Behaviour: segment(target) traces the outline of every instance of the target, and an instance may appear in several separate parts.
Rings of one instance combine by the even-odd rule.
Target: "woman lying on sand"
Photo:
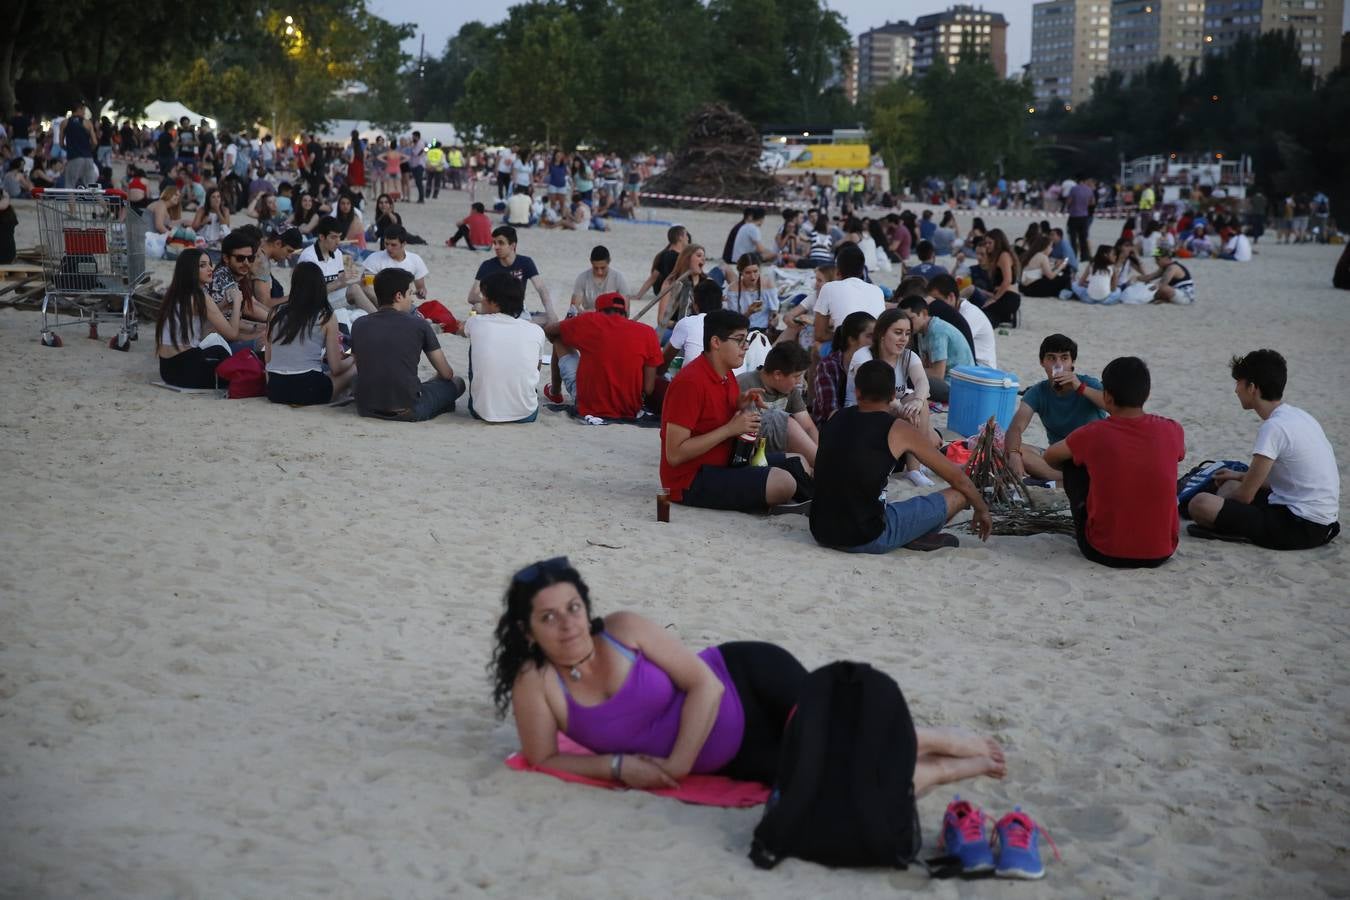
[[[661,626],[630,611],[592,619],[588,587],[565,557],[528,565],[513,576],[497,628],[493,659],[494,697],[500,715],[512,707],[523,752],[530,763],[598,779],[612,778],[634,788],[672,787],[688,773],[715,774],[772,784],[775,780],[781,738],[806,670],[789,652],[773,644],[749,641],[720,644],[695,654]],[[918,758],[913,780],[918,795],[940,784],[986,775],[1001,779],[1006,772],[1003,750],[994,740],[955,730],[917,728]],[[594,756],[559,753],[558,731],[596,752]]]

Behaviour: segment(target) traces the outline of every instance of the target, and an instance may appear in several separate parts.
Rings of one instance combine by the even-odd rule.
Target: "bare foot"
[[[1001,746],[991,737],[984,738],[987,749],[986,755],[1002,769],[1001,773],[996,776],[1001,778],[1006,772],[1006,762],[1004,752]]]
[[[992,754],[983,758],[986,764],[982,774],[995,779],[1001,779],[1005,778],[1007,773],[1006,763],[1002,751],[991,739],[990,743],[997,751],[996,755]]]
[[[997,755],[998,759],[1002,761],[1002,748],[992,739],[964,729],[945,727],[931,728],[921,727],[916,729],[919,755],[932,754],[960,758]]]

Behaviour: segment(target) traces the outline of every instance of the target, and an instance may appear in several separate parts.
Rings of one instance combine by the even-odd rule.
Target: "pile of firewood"
[[[773,177],[759,167],[762,151],[759,133],[750,122],[724,104],[708,104],[694,111],[687,119],[685,141],[668,170],[645,183],[644,192],[663,193],[747,201],[773,202],[779,196],[779,188]],[[644,198],[643,205],[662,204],[659,200]]]
[[[1045,505],[1035,499],[1032,492],[1013,471],[1007,460],[1007,456],[998,439],[998,424],[992,415],[980,432],[966,466],[967,473],[990,509],[994,525],[993,534],[1021,536],[1046,533],[1074,534],[1074,523],[1064,504]]]

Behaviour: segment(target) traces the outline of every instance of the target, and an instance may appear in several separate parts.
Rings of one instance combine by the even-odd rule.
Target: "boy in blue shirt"
[[[910,296],[901,301],[899,306],[910,320],[929,382],[929,399],[938,403],[946,403],[950,395],[950,370],[957,366],[974,366],[974,358],[970,345],[960,331],[945,321],[932,315],[929,309],[929,301],[920,296]]]
[[[1034,415],[1039,415],[1046,432],[1049,445],[1057,444],[1078,428],[1107,416],[1101,382],[1092,376],[1076,374],[1075,369],[1078,348],[1075,341],[1062,334],[1052,334],[1044,339],[1040,346],[1040,362],[1048,377],[1027,390],[1006,433],[1005,446],[1010,466],[1019,477],[1032,477],[1048,481],[1060,478],[1060,472],[1046,463],[1041,450],[1022,444],[1023,433]]]

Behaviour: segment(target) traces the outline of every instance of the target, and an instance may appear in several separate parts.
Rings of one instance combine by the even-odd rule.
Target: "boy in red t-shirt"
[[[704,320],[703,353],[683,366],[666,391],[662,413],[660,478],[672,501],[699,507],[743,511],[759,511],[769,507],[783,507],[799,501],[792,511],[806,511],[809,477],[799,458],[780,453],[767,453],[768,466],[729,468],[733,441],[743,434],[759,433],[762,401],[754,388],[742,394],[732,371],[743,363],[748,342],[749,319],[733,310],[720,309],[707,313]]]
[[[485,207],[482,203],[474,202],[469,215],[459,221],[457,230],[453,236],[446,241],[446,245],[454,248],[459,240],[465,239],[467,247],[471,250],[490,247],[492,242],[492,226],[491,221],[485,212]]]
[[[1151,387],[1149,370],[1142,359],[1124,356],[1109,363],[1101,374],[1103,400],[1110,417],[1082,426],[1046,450],[1043,461],[1063,472],[1063,483],[1071,505],[1079,548],[1087,559],[1114,568],[1156,567],[1169,559],[1178,544],[1179,522],[1176,498],[1177,464],[1185,455],[1183,428],[1175,421],[1143,412]]]
[[[545,335],[552,341],[561,341],[563,346],[554,345],[555,375],[564,384],[580,415],[609,419],[636,419],[643,410],[644,398],[653,394],[657,369],[664,359],[653,327],[627,319],[627,301],[621,293],[613,292],[596,297],[596,310],[545,326]],[[557,398],[556,387],[550,385],[544,395],[553,402]]]

